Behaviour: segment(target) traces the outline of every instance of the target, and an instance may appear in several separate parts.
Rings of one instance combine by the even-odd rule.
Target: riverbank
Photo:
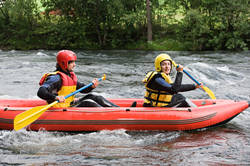
[[[192,50],[182,43],[176,40],[172,39],[157,39],[159,40],[150,41],[152,42],[141,41],[131,44],[126,45],[123,47],[109,47],[105,48],[95,47],[85,47],[84,50],[101,50],[99,49],[108,50],[137,50],[156,51],[161,51],[165,50],[170,51],[194,51]],[[35,50],[40,49],[51,50],[70,49],[74,49],[78,50],[83,48],[78,48],[69,46],[61,47],[53,47],[51,48],[47,47],[43,47],[40,45],[33,44],[29,45],[22,44],[22,46],[10,45],[12,46],[1,46],[0,44],[0,50]],[[19,43],[21,42],[16,42]]]

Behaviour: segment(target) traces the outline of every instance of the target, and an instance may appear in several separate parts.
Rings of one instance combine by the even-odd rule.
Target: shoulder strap
[[[59,71],[55,71],[57,72],[46,73],[43,75],[39,82],[40,87],[43,83],[44,83],[48,76],[53,75],[55,75],[59,73]]]
[[[148,72],[144,79],[143,78],[142,82],[147,84],[152,78],[156,73],[157,75],[157,72],[153,71],[149,72]]]

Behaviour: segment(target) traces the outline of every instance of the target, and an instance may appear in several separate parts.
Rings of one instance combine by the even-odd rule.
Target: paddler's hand
[[[61,103],[65,102],[65,100],[64,96],[56,96],[56,100],[60,101],[58,102]]]
[[[96,88],[99,84],[99,82],[97,78],[96,78],[91,82],[93,83],[92,88]]]
[[[183,66],[179,64],[179,66],[178,64],[176,69],[178,72],[182,72],[183,70]]]
[[[202,88],[203,87],[203,83],[200,83],[200,85],[196,84],[196,90],[198,88]]]

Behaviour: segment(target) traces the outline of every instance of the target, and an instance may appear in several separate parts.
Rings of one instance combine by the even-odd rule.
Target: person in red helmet
[[[73,69],[74,69],[76,65],[75,62],[77,58],[76,54],[72,51],[68,50],[62,50],[57,53],[57,58],[56,70],[53,72],[44,74],[39,83],[40,87],[38,90],[37,95],[41,98],[45,100],[49,103],[51,103],[57,100],[60,101],[53,107],[58,108],[63,108],[72,106],[83,107],[116,107],[118,106],[107,100],[103,97],[98,95],[89,94],[79,99],[75,99],[74,95],[66,99],[63,97],[86,85],[78,81]],[[92,81],[93,85],[92,86],[81,91],[81,93],[88,93],[97,87],[99,83],[97,78]]]

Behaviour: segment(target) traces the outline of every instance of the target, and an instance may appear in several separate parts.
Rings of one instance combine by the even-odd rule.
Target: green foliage
[[[0,44],[4,47],[13,47],[16,49],[28,49],[32,48],[32,46],[28,44],[32,44],[34,39],[33,36],[33,30],[36,28],[40,15],[39,16],[37,5],[35,0],[17,0],[15,1],[5,1],[5,2],[1,8],[0,21],[1,19],[0,24],[2,29],[1,32],[4,32],[0,34],[1,39]]]
[[[182,21],[182,23],[178,26],[177,31],[177,36],[180,41],[183,40],[185,47],[189,50],[204,50],[206,47],[207,39],[210,35],[211,31],[208,26],[209,25],[205,24],[206,20],[205,19],[200,13],[197,9],[192,9],[187,12],[186,16]]]
[[[166,38],[168,39],[164,39],[153,41],[152,43],[148,43],[147,48],[149,50],[165,50],[180,51],[186,48],[183,48],[183,44],[180,42],[174,39],[172,39]]]
[[[157,50],[246,50],[250,48],[249,41],[250,32],[249,15],[249,4],[248,0],[194,0],[190,1],[186,0],[151,0],[151,6],[153,37],[153,42],[147,43],[146,1],[136,0],[41,0],[38,6],[38,0],[7,0],[2,2],[0,9],[0,48],[3,49],[94,49],[134,49]],[[42,11],[39,6],[42,5]]]
[[[233,0],[222,1],[218,0],[202,0],[198,8],[186,8],[185,13],[186,13],[185,17],[179,25],[177,35],[179,39],[183,38],[185,44],[189,50],[247,50],[249,47],[249,41],[247,41],[247,34],[249,37],[249,9],[248,11],[249,5],[246,0],[241,0],[237,1]],[[186,6],[192,6],[191,4]]]

